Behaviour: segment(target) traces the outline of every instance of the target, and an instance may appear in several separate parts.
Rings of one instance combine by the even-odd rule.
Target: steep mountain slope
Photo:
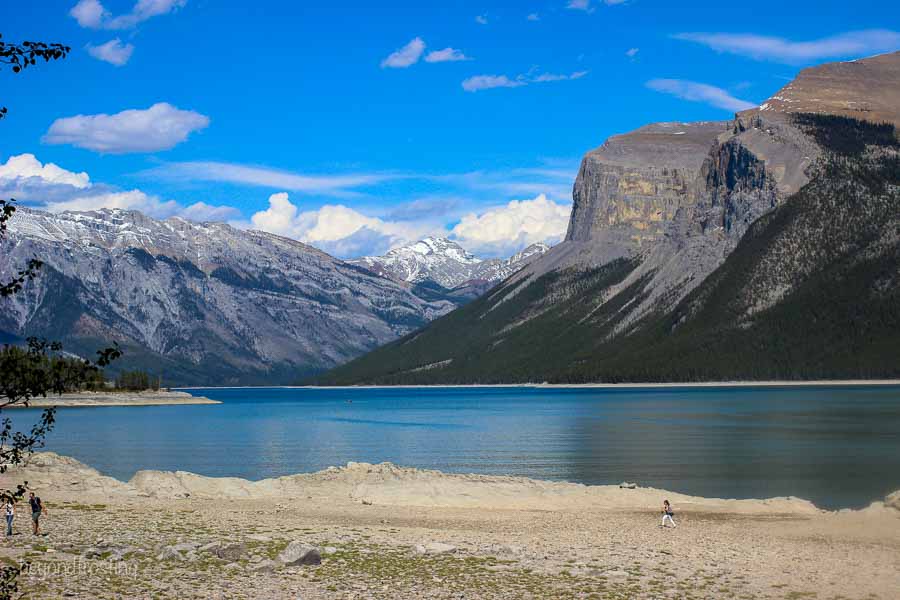
[[[498,282],[511,275],[547,251],[549,247],[542,243],[533,244],[508,259],[478,259],[457,243],[449,239],[428,237],[415,243],[393,249],[383,256],[369,256],[351,260],[349,262],[369,269],[376,273],[398,281],[414,283],[434,282],[448,290],[462,286],[474,286]]]
[[[845,67],[820,67],[797,77],[809,102],[794,102],[790,84],[781,93],[777,111],[767,101],[760,109],[742,112],[730,124],[657,124],[614,138],[585,158],[575,186],[573,212],[566,240],[485,296],[415,333],[318,378],[323,383],[450,383],[530,381],[667,381],[900,376],[900,151],[895,130],[900,104],[878,109],[876,123],[844,117],[846,106],[862,106],[871,98],[897,97],[900,81],[895,75],[900,53],[852,63],[871,88],[847,86]],[[810,105],[818,95],[813,85],[821,86],[822,105]]]
[[[38,279],[27,286],[24,292],[4,302],[0,326],[6,337],[35,335],[63,341],[67,350],[89,356],[104,343],[117,339],[127,352],[119,367],[141,366],[163,374],[168,384],[205,384],[292,383],[301,374],[332,367],[410,331],[451,310],[458,303],[436,292],[419,295],[409,286],[384,279],[296,241],[261,232],[238,230],[220,223],[194,223],[175,218],[160,222],[133,211],[109,210],[54,215],[20,208],[10,222],[7,239],[2,242],[0,269],[5,275],[34,255],[46,263]]]

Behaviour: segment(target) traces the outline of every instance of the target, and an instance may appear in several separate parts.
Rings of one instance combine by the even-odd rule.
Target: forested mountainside
[[[401,339],[315,379],[324,384],[362,384],[737,380],[899,377],[900,371],[900,148],[895,127],[900,121],[900,106],[885,99],[900,98],[899,53],[809,69],[758,109],[746,111],[729,123],[657,124],[614,139],[586,156],[575,187],[573,212],[567,240],[478,300]]]
[[[330,368],[418,328],[464,301],[448,295],[445,290],[398,283],[334,258],[305,244],[259,231],[244,231],[219,223],[195,223],[177,218],[159,221],[134,211],[108,210],[54,214],[18,208],[2,243],[0,271],[7,276],[34,256],[45,262],[39,276],[18,295],[5,300],[0,320],[0,337],[11,342],[33,335],[63,342],[66,351],[87,357],[116,340],[125,351],[117,369],[142,368],[162,376],[164,385],[214,385],[285,384],[295,381],[299,375]]]

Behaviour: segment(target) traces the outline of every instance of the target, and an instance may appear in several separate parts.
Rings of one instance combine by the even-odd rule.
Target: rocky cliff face
[[[0,272],[7,274],[35,255],[46,263],[39,278],[27,286],[26,291],[4,302],[0,330],[15,336],[37,335],[64,341],[67,350],[91,357],[100,344],[115,339],[127,348],[123,365],[139,366],[166,373],[169,384],[289,383],[306,373],[336,365],[417,328],[454,308],[457,304],[432,294],[428,300],[416,295],[412,289],[336,259],[302,243],[258,231],[242,231],[220,223],[194,223],[175,218],[160,222],[133,211],[109,210],[54,215],[20,208],[10,222],[7,238],[2,242]]]
[[[900,52],[875,58],[810,68],[759,108],[739,113],[730,123],[654,124],[612,139],[585,157],[574,188],[574,207],[566,240],[485,296],[416,333],[335,371],[329,381],[404,383],[542,381],[834,378],[896,376],[900,355],[900,144],[893,124],[900,120]]]

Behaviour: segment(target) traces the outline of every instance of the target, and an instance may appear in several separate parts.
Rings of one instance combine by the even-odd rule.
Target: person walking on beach
[[[663,512],[661,527],[667,527],[667,520],[673,528],[677,526],[673,519],[674,513],[668,500],[664,500],[662,514]]]
[[[12,527],[15,514],[15,505],[12,498],[7,497],[4,505],[6,520],[6,536],[8,537],[13,535],[13,531]]]
[[[39,521],[42,514],[47,512],[40,498],[35,496],[36,495],[31,491],[29,501],[31,507],[32,515],[33,535],[40,535],[40,525]]]

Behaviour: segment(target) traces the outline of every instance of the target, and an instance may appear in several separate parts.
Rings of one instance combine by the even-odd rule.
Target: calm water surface
[[[317,470],[351,461],[382,462],[453,472],[518,475],[591,484],[618,483],[622,480],[701,496],[742,498],[792,495],[806,498],[825,508],[860,507],[900,487],[900,386],[884,387],[660,389],[542,389],[520,388],[369,389],[207,389],[191,391],[224,402],[213,406],[61,408],[57,427],[49,439],[47,449],[70,455],[122,480],[142,469],[186,470],[206,475],[256,479]]]

